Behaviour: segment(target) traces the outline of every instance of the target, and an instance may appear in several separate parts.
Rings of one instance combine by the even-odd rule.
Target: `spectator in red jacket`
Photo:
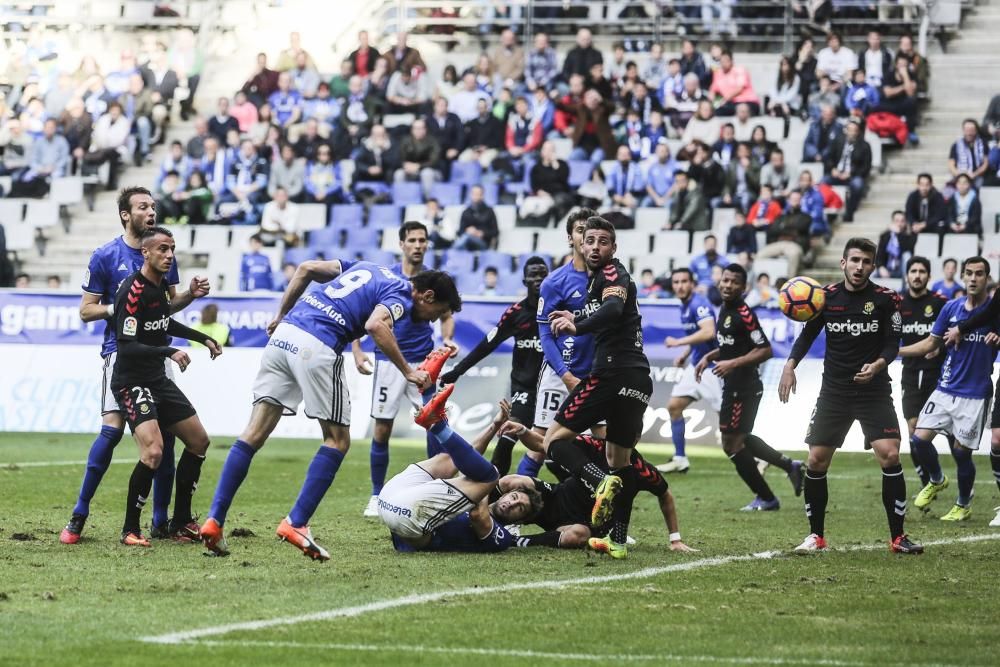
[[[759,197],[750,208],[747,217],[747,221],[757,227],[765,227],[771,224],[782,212],[782,206],[775,200],[772,187],[768,185],[762,185],[760,189],[760,193]]]

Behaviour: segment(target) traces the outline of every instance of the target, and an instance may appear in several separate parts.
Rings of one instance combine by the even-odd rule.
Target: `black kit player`
[[[928,337],[941,310],[947,302],[947,298],[929,290],[930,271],[931,263],[926,257],[914,256],[907,261],[905,278],[906,286],[901,292],[900,311],[902,322],[901,347],[913,345]],[[918,418],[924,405],[937,385],[945,355],[938,348],[928,356],[903,358],[901,383],[902,391],[902,413],[907,425],[909,438],[913,436]],[[926,486],[930,479],[919,460],[918,455],[911,446],[911,458],[921,482],[921,487]]]
[[[572,440],[602,419],[607,421],[606,457],[611,472],[596,490],[591,524],[602,525],[611,517],[611,530],[607,537],[592,537],[588,542],[589,547],[619,559],[627,557],[626,538],[633,500],[637,491],[636,472],[630,461],[631,454],[642,432],[644,415],[652,393],[649,363],[643,349],[642,325],[637,303],[637,289],[626,269],[614,256],[617,248],[614,225],[596,215],[586,221],[583,250],[589,272],[588,301],[582,318],[574,322],[574,314],[568,311],[553,311],[549,316],[553,336],[593,333],[595,338],[594,362],[590,375],[576,386],[561,406],[553,424],[545,434],[545,447],[549,448],[558,440]]]
[[[827,473],[834,453],[842,444],[854,421],[860,422],[863,433],[882,469],[882,499],[891,535],[890,550],[897,553],[920,554],[924,547],[911,541],[903,530],[907,503],[905,478],[899,461],[900,429],[892,399],[888,366],[897,356],[901,333],[898,293],[871,283],[870,277],[875,267],[876,245],[868,239],[855,237],[847,240],[841,260],[845,281],[825,286],[825,307],[818,316],[808,322],[794,344],[779,382],[779,399],[785,403],[796,388],[795,370],[821,331],[827,331],[822,384],[805,438],[809,451],[804,484],[805,508],[812,533],[794,550],[798,553],[811,553],[827,549],[824,522],[828,498]]]
[[[544,359],[540,340],[536,314],[541,284],[548,274],[546,261],[539,257],[530,257],[523,265],[523,283],[527,289],[527,296],[506,309],[495,327],[452,369],[440,376],[441,385],[453,384],[471,368],[491,353],[505,340],[514,337],[514,348],[512,356],[510,399],[512,406],[511,413],[514,420],[530,428],[533,424],[538,376]],[[498,470],[501,476],[506,475],[511,466],[511,453],[517,438],[502,435],[495,447],[491,462]]]
[[[756,315],[743,300],[748,280],[746,270],[738,264],[730,264],[723,271],[719,287],[723,302],[715,327],[718,347],[707,353],[695,367],[695,375],[699,384],[710,364],[715,363],[710,372],[723,381],[719,423],[723,448],[741,478],[756,497],[741,511],[774,511],[780,509],[780,503],[758,469],[755,457],[782,468],[787,473],[797,496],[802,492],[802,463],[788,458],[751,433],[763,393],[759,366],[773,356],[773,351]]]
[[[183,373],[191,360],[187,353],[169,346],[170,337],[175,336],[202,343],[209,349],[212,360],[223,352],[215,340],[172,319],[166,275],[172,266],[175,246],[171,232],[161,227],[154,227],[143,233],[141,239],[144,262],[141,269],[124,280],[116,295],[113,321],[118,353],[113,372],[111,386],[140,450],[140,457],[129,480],[126,510],[121,542],[128,546],[151,546],[139,527],[141,512],[150,492],[155,472],[161,461],[163,449],[161,426],[179,438],[186,445],[177,466],[173,516],[168,527],[171,533],[184,533],[193,541],[199,539],[199,529],[191,511],[191,499],[197,485],[209,438],[191,403],[165,372],[164,360],[168,358],[176,362]]]

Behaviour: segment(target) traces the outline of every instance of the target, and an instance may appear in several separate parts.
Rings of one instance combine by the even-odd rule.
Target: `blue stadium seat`
[[[393,203],[400,206],[423,203],[423,198],[421,184],[417,182],[397,182],[392,184],[392,195]]]
[[[330,224],[336,224],[349,225],[354,223],[355,221],[359,224],[363,223],[364,213],[364,207],[360,204],[336,204],[331,206],[330,215]]]
[[[469,251],[457,250],[447,250],[444,254],[444,260],[442,266],[442,270],[452,273],[467,273],[473,271],[475,259],[475,253]]]
[[[391,266],[396,263],[396,255],[389,251],[382,250],[376,247],[368,247],[364,248],[359,248],[357,252],[364,261],[368,261],[383,266]]]
[[[326,227],[308,232],[308,246],[311,248],[320,248],[330,246],[341,246],[341,230],[333,227]]]
[[[346,240],[344,244],[345,247],[360,248],[378,248],[379,244],[380,230],[376,228],[367,227],[356,229],[348,230]]]
[[[398,227],[401,223],[402,206],[395,204],[376,204],[371,207],[369,211],[368,226],[373,228],[380,229],[388,227]]]
[[[569,170],[568,182],[571,187],[578,187],[589,180],[593,169],[592,164],[588,161],[572,161],[568,162]]]
[[[520,281],[520,279],[525,261],[534,256],[537,256],[545,260],[551,271],[552,267],[552,257],[546,253],[538,252],[527,252],[519,255],[516,269],[514,272]]]
[[[530,180],[530,174],[531,170],[536,163],[535,159],[530,156],[526,156],[524,160],[524,178],[518,181],[505,183],[503,188],[506,192],[514,195],[527,194],[531,191]]]
[[[447,206],[462,204],[462,197],[463,185],[456,183],[442,183],[440,182],[433,185],[430,192],[430,197],[436,199],[442,207]]]
[[[475,271],[472,272],[460,273],[454,276],[459,293],[465,295],[475,295],[480,293],[480,289],[482,285],[482,273]]]
[[[478,268],[481,270],[488,266],[492,266],[498,269],[502,273],[511,271],[512,263],[512,257],[508,254],[503,252],[492,250],[487,250],[479,253],[478,262]]]
[[[284,260],[285,263],[301,264],[302,262],[314,259],[318,256],[317,250],[314,248],[290,248],[285,251]]]
[[[451,167],[450,182],[468,186],[475,184],[480,182],[482,171],[480,164],[476,161],[470,161],[462,162],[456,161],[451,163]]]
[[[515,296],[527,291],[522,282],[522,274],[519,272],[506,272],[500,271],[497,289],[499,294],[507,296]]]
[[[356,194],[364,190],[366,190],[376,195],[391,195],[392,191],[390,185],[382,181],[356,181],[353,186],[352,190]]]

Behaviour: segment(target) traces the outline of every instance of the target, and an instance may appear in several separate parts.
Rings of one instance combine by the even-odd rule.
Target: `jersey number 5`
[[[343,274],[338,280],[340,287],[329,286],[325,288],[324,294],[331,299],[340,299],[346,296],[360,288],[369,282],[373,277],[371,272],[360,268],[359,270]]]

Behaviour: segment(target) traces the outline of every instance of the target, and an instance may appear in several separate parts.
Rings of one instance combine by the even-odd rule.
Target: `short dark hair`
[[[522,267],[522,275],[526,276],[529,267],[535,265],[540,265],[544,267],[548,270],[548,264],[542,257],[538,256],[532,256],[525,261]]]
[[[905,212],[901,210],[897,209],[891,212],[891,219],[896,217],[898,215],[904,215],[905,217]]]
[[[744,267],[739,264],[735,263],[731,263],[724,267],[724,272],[729,272],[740,276],[742,280],[744,287],[747,283],[748,277],[747,273]]]
[[[690,268],[686,267],[679,267],[673,269],[670,274],[671,278],[678,273],[685,273],[692,282],[695,282],[695,278],[694,274]]]
[[[524,518],[523,521],[527,522],[535,518],[543,508],[544,504],[543,496],[534,488],[523,488],[517,490],[525,494],[530,506],[527,514]]]
[[[991,268],[990,263],[987,259],[981,256],[972,256],[965,259],[962,263],[961,268],[963,275],[967,266],[971,264],[983,264],[985,267],[985,274],[989,277]]]
[[[171,231],[165,227],[161,226],[155,226],[145,230],[141,236],[141,240],[144,245],[147,240],[159,235],[164,235],[170,238],[174,238]]]
[[[263,240],[262,236],[258,233],[255,233],[249,237],[249,241],[255,242],[263,244]]]
[[[907,261],[905,269],[907,273],[914,265],[918,264],[922,265],[930,275],[931,269],[931,264],[928,258],[921,256],[913,256]]]
[[[462,307],[462,301],[454,281],[450,275],[444,272],[435,270],[427,270],[419,273],[411,278],[411,282],[418,291],[432,290],[435,295],[435,302],[447,304],[452,312],[459,312]]]
[[[122,213],[131,213],[131,200],[132,196],[140,194],[152,197],[152,193],[147,188],[140,186],[129,186],[120,191],[117,201],[119,216],[120,218]],[[126,226],[124,220],[121,220],[122,226]]]
[[[684,170],[679,170],[675,172],[674,177],[683,176],[686,178],[690,177],[689,176],[688,172]]]
[[[614,225],[603,217],[599,216],[592,216],[587,219],[585,231],[600,230],[609,232],[612,242],[616,242],[616,234]]]
[[[845,259],[848,255],[850,250],[855,249],[874,256],[877,252],[877,247],[875,243],[868,239],[863,237],[851,237],[844,246],[843,256]]]
[[[484,268],[484,273],[492,273],[497,274],[499,273],[497,268],[496,267],[491,265]]]
[[[946,266],[949,262],[953,264],[957,267],[958,263],[956,259],[954,258],[946,258],[942,263],[942,267]]]
[[[429,236],[427,228],[422,222],[416,221],[406,221],[399,229],[398,235],[400,242],[404,241],[409,233],[410,232],[416,230],[420,230],[424,232],[425,236]]]
[[[569,214],[566,223],[566,232],[568,236],[571,236],[576,223],[580,221],[585,221],[592,217],[596,216],[597,212],[593,209],[586,207],[582,207]]]
[[[703,243],[708,240],[711,239],[717,241],[717,237],[713,234],[709,233],[710,234],[706,234],[703,238]]]
[[[926,178],[932,185],[933,183],[933,178],[931,174],[929,173],[924,172],[918,174],[917,179],[918,183],[921,179]]]
[[[970,176],[966,173],[962,173],[955,177],[956,184],[959,180],[963,179],[970,183],[971,185],[972,181],[972,180]]]

